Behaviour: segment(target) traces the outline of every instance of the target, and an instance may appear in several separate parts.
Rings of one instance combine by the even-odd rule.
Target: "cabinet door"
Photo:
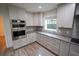
[[[79,46],[72,44],[70,46],[70,50],[69,55],[72,56],[79,56]]]
[[[18,16],[17,13],[17,8],[13,6],[8,6],[9,10],[9,13],[10,19],[15,19],[16,20]]]
[[[36,33],[29,33],[31,34],[27,34],[27,38],[29,43],[35,42],[36,40]]]
[[[71,4],[64,4],[59,6],[57,10],[57,17],[58,27],[71,28],[72,28],[73,21],[75,8],[75,4],[73,3],[69,3]]]
[[[19,48],[28,44],[28,42],[27,38],[21,38],[23,39],[14,40],[13,43],[13,48],[15,49]]]
[[[45,45],[45,41],[46,43],[45,38],[41,33],[40,35],[38,32],[37,37],[37,42],[38,42],[43,45]]]
[[[23,14],[21,8],[18,8],[18,12],[17,10],[18,15],[18,19],[21,19],[22,21],[22,16]]]
[[[32,33],[32,38],[34,43],[36,40],[36,33]]]
[[[33,14],[31,13],[26,13],[27,18],[26,19],[26,26],[33,26]]]
[[[41,34],[37,33],[36,41],[40,43],[41,43],[42,37],[41,39]]]
[[[24,10],[21,8],[13,6],[9,6],[8,9],[9,7],[9,13],[10,19],[18,19],[25,20],[26,18],[25,12],[26,14],[25,10]]]
[[[43,25],[42,22],[43,18],[43,14],[41,13],[34,13],[33,16],[33,26],[42,26]]]
[[[36,33],[32,33],[28,35],[30,35],[30,41],[31,43],[36,41]]]
[[[18,13],[17,11],[18,15],[18,19],[25,20],[26,19],[25,16],[25,10],[24,10],[20,8],[18,8]]]
[[[31,34],[27,34],[27,39],[30,44],[32,42],[32,38]]]
[[[57,23],[58,27],[63,27],[63,23],[64,19],[63,18],[65,17],[62,16],[64,12],[62,9],[64,8],[61,6],[60,5],[57,9]],[[63,19],[63,20],[62,21],[62,19]]]
[[[34,26],[39,26],[40,24],[40,15],[38,14],[34,14],[34,18],[33,23]]]
[[[45,45],[48,49],[57,54],[59,53],[59,48],[60,40],[46,36],[46,38],[44,35],[45,39],[44,41],[47,41],[45,42],[46,44]]]
[[[41,34],[38,34],[38,37],[37,42],[38,42],[43,45],[43,46],[47,48],[53,52],[57,54],[58,54],[59,50],[59,48],[60,40],[52,38],[49,37]]]
[[[62,40],[60,44],[59,55],[62,56],[68,56],[69,52],[69,43],[63,41]]]

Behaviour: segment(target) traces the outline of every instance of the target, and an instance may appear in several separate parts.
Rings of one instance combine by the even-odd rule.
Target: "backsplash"
[[[26,26],[26,32],[28,33],[36,31],[41,31],[46,32],[57,35],[61,35],[71,37],[72,35],[72,29],[68,28],[58,28],[57,32],[55,32],[51,31],[53,32],[49,31],[41,30],[44,28],[41,26]]]
[[[59,35],[62,35],[71,37],[72,35],[72,29],[68,28],[59,28],[58,31],[57,31]]]
[[[43,32],[46,32],[57,35],[61,35],[69,37],[73,36],[72,35],[72,29],[68,28],[58,28],[57,31],[51,31],[53,32],[49,31],[43,30]]]
[[[26,32],[30,32],[37,31],[42,31],[42,26],[26,26]]]

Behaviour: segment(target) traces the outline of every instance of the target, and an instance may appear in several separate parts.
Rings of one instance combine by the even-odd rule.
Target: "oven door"
[[[21,36],[26,35],[25,32],[25,30],[20,30],[22,31],[18,31],[18,35]]]
[[[13,34],[13,40],[17,40],[19,35],[18,32],[19,31],[14,31]]]
[[[20,30],[22,31],[14,31],[13,34],[13,40],[18,40],[16,39],[22,38],[26,36],[26,34],[25,30]]]

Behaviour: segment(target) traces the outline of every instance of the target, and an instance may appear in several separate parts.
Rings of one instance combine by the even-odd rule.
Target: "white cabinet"
[[[36,33],[30,33],[28,34],[27,35],[27,39],[29,43],[35,42],[36,40]]]
[[[67,4],[59,5],[57,9],[57,21],[58,27],[68,28],[72,28],[73,21],[74,17],[75,5],[74,3],[71,3]]]
[[[37,38],[38,36],[37,41],[38,42],[43,45],[43,46],[47,48],[53,52],[58,55],[59,51],[59,48],[60,40],[46,36],[41,34],[36,34],[38,35]]]
[[[59,48],[60,40],[59,40],[55,38],[52,38],[47,36],[45,37],[46,45],[45,46],[53,52],[57,54],[58,56],[59,52]]]
[[[72,56],[79,56],[79,45],[70,44],[72,45],[70,45],[70,50],[69,55]]]
[[[26,26],[33,26],[33,14],[31,13],[26,12]]]
[[[69,54],[69,43],[63,41],[62,40],[60,44],[59,55],[62,56],[68,56]]]
[[[33,26],[42,26],[42,21],[43,17],[42,13],[34,13],[33,16]]]
[[[43,24],[42,25],[43,14],[39,13],[32,13],[26,12],[26,26],[42,26]]]
[[[41,13],[33,13],[27,12],[23,9],[15,6],[8,6],[9,8],[9,13],[10,19],[15,19],[15,20],[19,19],[27,21],[26,22],[26,26],[42,26],[42,24],[43,14]]]
[[[9,13],[10,19],[15,19],[15,21],[18,17],[17,11],[18,11],[17,7],[13,6],[8,6],[9,10]]]
[[[26,11],[24,9],[14,6],[8,6],[9,10],[9,13],[10,19],[17,19],[26,20],[26,14],[25,16]]]
[[[31,33],[32,42],[35,42],[36,40],[36,33]]]
[[[17,12],[18,16],[18,19],[25,20],[26,19],[25,15],[26,17],[25,12],[26,14],[25,10],[24,10],[20,8],[19,7]]]
[[[26,38],[21,38],[23,39],[14,40],[13,43],[13,48],[15,49],[19,48],[28,44],[28,42]]]

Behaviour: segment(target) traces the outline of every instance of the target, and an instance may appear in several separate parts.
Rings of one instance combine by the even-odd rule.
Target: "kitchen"
[[[1,36],[0,39],[3,41],[0,41],[0,49],[1,47],[0,55],[7,56],[79,56],[79,43],[78,28],[78,24],[79,20],[78,22],[79,12],[79,4],[73,3],[9,3],[11,4],[8,3],[4,4],[0,4],[0,28],[1,26],[0,35]]]

